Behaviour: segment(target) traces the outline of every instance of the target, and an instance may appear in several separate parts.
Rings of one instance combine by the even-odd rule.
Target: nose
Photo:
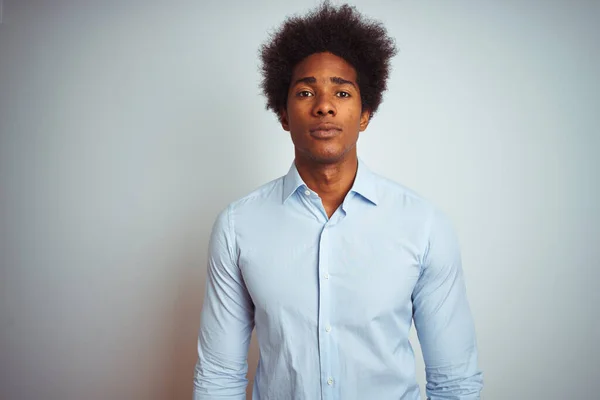
[[[313,109],[313,114],[318,117],[331,116],[335,116],[337,111],[336,112],[335,104],[326,96],[322,95],[318,96]]]

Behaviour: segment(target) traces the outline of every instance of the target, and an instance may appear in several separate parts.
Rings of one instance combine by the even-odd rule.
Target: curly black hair
[[[261,88],[267,99],[266,109],[271,110],[279,116],[280,111],[287,106],[287,97],[293,69],[302,60],[315,53],[328,52],[342,58],[356,69],[361,96],[362,108],[369,111],[371,116],[376,112],[382,100],[383,93],[386,89],[390,68],[390,60],[397,52],[393,39],[387,35],[387,31],[381,22],[368,19],[359,13],[355,7],[345,4],[336,8],[326,1],[303,17],[297,16],[288,17],[278,30],[271,35],[270,40],[261,46],[260,52],[262,79]]]

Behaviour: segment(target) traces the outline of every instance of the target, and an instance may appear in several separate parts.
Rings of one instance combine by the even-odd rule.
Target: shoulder
[[[445,243],[449,245],[457,243],[456,234],[453,223],[448,214],[432,201],[414,190],[398,182],[377,174],[373,174],[375,180],[377,184],[377,188],[380,205],[385,211],[385,214],[391,216],[396,215],[401,216],[400,222],[403,226],[407,227],[416,233],[424,247],[429,247],[433,241]]]
[[[417,214],[422,218],[429,220],[433,217],[435,213],[439,211],[435,204],[425,197],[411,188],[401,183],[388,178],[377,173],[372,173],[373,178],[376,183],[378,197],[381,204],[386,208],[403,209],[413,214]]]
[[[266,206],[281,202],[284,176],[282,176],[264,184],[242,197],[237,199],[229,204],[227,208],[233,213],[242,213],[252,211],[254,207]]]
[[[263,210],[274,207],[282,202],[282,196],[283,176],[282,176],[260,186],[249,193],[231,202],[219,212],[215,222],[216,227],[233,229],[234,221],[241,219],[239,217],[255,215]]]

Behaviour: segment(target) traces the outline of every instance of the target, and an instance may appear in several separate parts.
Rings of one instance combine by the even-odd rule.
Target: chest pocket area
[[[343,304],[354,317],[366,321],[386,317],[405,311],[407,307],[412,307],[411,302],[412,292],[420,275],[420,262],[419,254],[415,246],[408,240],[383,238],[375,241],[371,238],[363,243],[356,243],[349,241],[341,241],[338,253],[334,255],[331,265],[331,274],[334,291],[333,295],[338,298],[339,304]]]

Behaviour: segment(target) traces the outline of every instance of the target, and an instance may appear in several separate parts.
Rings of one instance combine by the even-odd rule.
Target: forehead
[[[356,69],[342,58],[330,53],[324,53],[316,53],[309,56],[304,59],[295,66],[292,75],[293,80],[305,77],[314,77],[318,80],[325,79],[327,80],[331,77],[338,77],[352,81],[356,81]]]

